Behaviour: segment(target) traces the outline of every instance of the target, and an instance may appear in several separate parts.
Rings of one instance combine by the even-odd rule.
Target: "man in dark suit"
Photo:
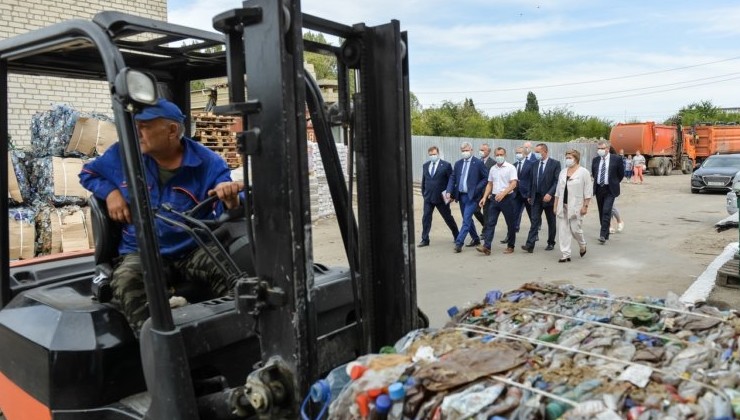
[[[489,172],[491,168],[495,164],[495,160],[490,156],[491,148],[486,142],[480,146],[479,150],[479,154],[480,158],[483,162]],[[477,208],[474,214],[474,216],[478,221],[481,225],[483,229],[486,223],[485,208],[482,212],[480,208]]]
[[[528,201],[531,205],[531,226],[526,244],[521,247],[529,253],[533,252],[535,243],[538,239],[538,232],[542,223],[542,213],[544,212],[547,220],[548,228],[548,236],[546,250],[554,250],[556,230],[556,217],[553,210],[554,196],[561,168],[560,162],[549,157],[547,144],[541,143],[536,145],[534,154],[539,163],[531,167],[531,181]]]
[[[451,231],[455,241],[459,233],[458,226],[451,213],[449,202],[445,202],[443,195],[442,195],[446,188],[453,170],[451,164],[439,158],[439,150],[435,145],[428,149],[428,160],[423,166],[421,190],[424,201],[424,206],[422,222],[422,230],[421,241],[417,247],[424,247],[429,245],[429,233],[431,228],[433,211],[436,208]]]
[[[598,142],[597,147],[597,152],[598,156],[593,159],[591,168],[591,172],[594,179],[594,193],[597,202],[601,226],[599,241],[603,245],[609,238],[609,228],[612,215],[612,210],[615,199],[620,195],[620,184],[624,176],[624,164],[622,159],[619,155],[609,152],[610,147],[607,141],[603,140]]]
[[[462,225],[456,240],[454,249],[457,253],[461,252],[464,241],[469,232],[472,241],[466,246],[475,246],[480,245],[480,239],[472,219],[487,183],[488,171],[484,163],[479,159],[472,155],[472,145],[468,142],[462,142],[461,147],[461,159],[455,163],[453,173],[449,180],[446,191],[451,198],[459,202],[462,215]]]
[[[531,170],[536,161],[533,154],[530,154],[531,160],[526,157],[524,147],[517,147],[515,150],[515,159],[514,166],[517,172],[518,181],[518,185],[515,191],[514,204],[514,229],[515,233],[519,233],[523,211],[526,210],[531,226],[531,206],[528,201],[531,178]],[[501,243],[508,243],[510,238],[506,237]]]

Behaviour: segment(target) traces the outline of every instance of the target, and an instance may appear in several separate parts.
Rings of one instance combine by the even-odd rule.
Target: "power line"
[[[504,92],[511,91],[530,90],[560,87],[596,83],[607,81],[620,80],[648,75],[664,73],[710,65],[740,59],[740,56],[720,60],[667,69],[649,72],[635,74],[615,77],[576,82],[572,82],[552,85],[545,85],[526,87],[498,89],[478,90],[460,91],[414,92],[417,94],[425,94],[429,95],[438,94],[456,94],[479,93]]]
[[[565,99],[578,98],[596,96],[609,95],[613,94],[646,90],[669,86],[673,86],[714,79],[740,74],[739,72],[730,73],[716,76],[689,80],[678,82],[670,83],[638,88],[610,91],[600,93],[596,93],[550,98],[545,98],[541,100],[543,101],[560,100]],[[521,103],[521,99],[517,101],[480,102],[479,104],[483,105],[517,103]],[[716,81],[718,82],[722,82],[726,80]],[[538,97],[538,103],[540,100]]]

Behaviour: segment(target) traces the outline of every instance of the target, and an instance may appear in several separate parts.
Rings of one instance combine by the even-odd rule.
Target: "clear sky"
[[[536,94],[541,110],[564,108],[581,115],[594,116],[616,122],[628,120],[663,120],[690,103],[707,100],[720,107],[740,107],[740,2],[727,0],[708,1],[662,0],[541,0],[303,0],[303,12],[348,24],[363,23],[374,25],[397,19],[409,37],[410,87],[425,107],[440,104],[443,100],[461,101],[468,96],[487,115],[497,115],[523,108],[528,90]],[[212,30],[210,16],[241,5],[238,0],[168,0],[170,22]]]

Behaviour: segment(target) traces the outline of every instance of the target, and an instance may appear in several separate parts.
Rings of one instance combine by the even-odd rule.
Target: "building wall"
[[[57,78],[10,75],[9,80],[9,132],[16,146],[25,147],[30,144],[30,118],[37,112],[49,109],[52,104],[66,103],[83,112],[99,112],[111,115],[111,104],[106,82],[82,81]],[[160,20],[167,20],[167,7],[166,0],[0,0],[0,40],[73,18],[89,19],[97,13],[104,10],[119,11]]]

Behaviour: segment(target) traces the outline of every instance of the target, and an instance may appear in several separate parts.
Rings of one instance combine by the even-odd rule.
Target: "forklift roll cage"
[[[184,110],[190,110],[189,81],[228,75],[231,104],[216,108],[216,112],[244,117],[245,129],[238,137],[244,163],[251,163],[251,189],[245,206],[254,232],[256,277],[240,279],[235,300],[239,313],[256,315],[262,363],[247,379],[246,397],[262,416],[296,417],[299,402],[313,381],[338,363],[330,352],[316,344],[329,335],[349,332],[361,353],[375,351],[419,326],[416,296],[412,193],[407,40],[397,21],[373,27],[358,24],[351,27],[301,13],[299,0],[248,0],[239,8],[215,16],[214,25],[223,35],[115,12],[100,12],[91,21],[72,20],[0,41],[0,153],[8,153],[8,74],[52,76],[107,81],[131,198],[130,203],[144,270],[151,317],[142,331],[140,347],[148,389],[155,390],[146,418],[199,418],[188,368],[188,352],[170,311],[148,192],[130,105],[113,88],[117,74],[127,67],[151,72],[164,87],[163,91]],[[306,103],[314,125],[350,267],[356,312],[354,322],[339,330],[318,336],[312,245],[306,138]],[[316,84],[303,70],[303,49],[337,57],[339,104],[328,113]],[[41,284],[19,284],[10,271],[8,222],[3,218],[0,240],[0,308],[5,308],[12,299]],[[357,218],[352,207],[352,183],[346,183],[330,127],[341,123],[348,136],[351,178],[356,174]],[[302,29],[319,31],[345,39],[341,47],[302,40]],[[8,213],[7,159],[0,159],[0,214]],[[356,71],[358,90],[350,95],[348,74]],[[225,51],[205,50],[223,44]],[[273,388],[278,381],[282,390]]]

